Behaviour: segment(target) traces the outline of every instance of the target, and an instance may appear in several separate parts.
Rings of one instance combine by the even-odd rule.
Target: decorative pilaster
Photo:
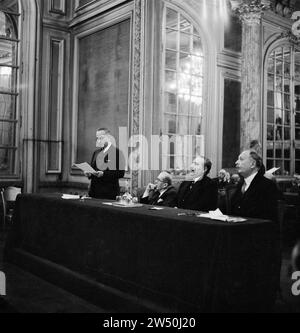
[[[143,109],[143,67],[142,63],[143,59],[143,39],[144,17],[144,0],[135,0],[134,3],[134,50],[133,73],[132,114],[132,135],[140,135],[141,126],[140,125],[140,120]],[[132,171],[131,189],[134,193],[139,185],[139,171]]]
[[[231,1],[233,11],[238,14],[242,22],[243,28],[242,57],[242,81],[241,126],[241,149],[249,148],[251,140],[256,139],[261,140],[261,56],[261,18],[264,10],[269,8],[270,1],[258,0],[250,0],[246,1]]]

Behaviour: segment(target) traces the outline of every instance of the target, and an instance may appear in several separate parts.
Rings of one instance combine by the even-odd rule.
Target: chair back
[[[4,199],[7,201],[16,201],[16,199],[17,195],[21,193],[21,188],[16,188],[18,187],[9,186],[11,187],[7,187],[4,191]]]
[[[2,187],[0,191],[1,195],[1,207],[2,205],[1,209],[2,217],[1,217],[3,225],[5,223],[7,207],[6,209],[6,203],[4,195],[4,190]]]

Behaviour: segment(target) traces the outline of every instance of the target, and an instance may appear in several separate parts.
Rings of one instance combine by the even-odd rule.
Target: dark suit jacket
[[[99,178],[92,175],[91,178],[91,182],[89,192],[89,196],[96,198],[115,200],[120,191],[119,182],[120,178],[124,177],[125,172],[124,157],[117,147],[111,146],[108,151],[104,155],[103,149],[99,149],[95,151],[92,157],[91,166],[97,171],[104,171],[104,176]]]
[[[172,186],[169,186],[167,190],[159,197],[160,193],[157,191],[152,191],[153,193],[150,192],[149,197],[141,198],[141,203],[152,205],[170,207],[175,207],[177,203],[176,199],[177,197],[177,193],[176,189]]]
[[[242,181],[237,187],[234,194],[232,196],[230,204],[230,209],[229,214],[239,216],[266,219],[277,221],[277,203],[279,199],[279,193],[276,184],[272,181],[266,178],[260,173],[256,175],[247,191],[242,195],[241,189],[243,185]]]
[[[217,208],[218,192],[217,184],[213,180],[206,176],[201,180],[195,183],[188,181],[184,181],[180,186],[177,197],[177,207],[180,208],[203,211],[215,210]]]

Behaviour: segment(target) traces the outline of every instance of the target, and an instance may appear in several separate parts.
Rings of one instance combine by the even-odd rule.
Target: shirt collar
[[[112,144],[110,143],[108,143],[108,144],[103,151],[103,153],[106,153],[110,148]]]
[[[259,172],[256,172],[246,178],[244,180],[246,184],[246,188],[250,188],[249,187],[251,184],[253,180],[256,176],[258,173]]]
[[[203,179],[204,178],[204,174],[203,176],[198,177],[193,180],[194,184],[195,183]]]

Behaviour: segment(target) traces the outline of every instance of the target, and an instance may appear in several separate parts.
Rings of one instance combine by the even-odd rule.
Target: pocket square
[[[159,203],[163,202],[163,198],[162,200],[161,198],[156,202]]]

